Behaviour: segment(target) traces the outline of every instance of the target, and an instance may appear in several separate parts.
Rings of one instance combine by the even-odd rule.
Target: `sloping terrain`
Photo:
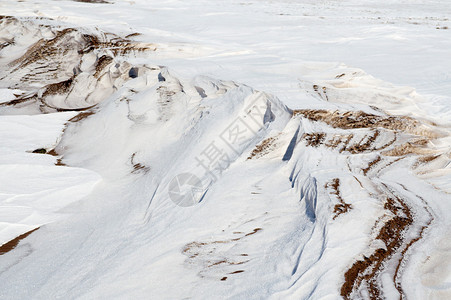
[[[140,35],[114,34],[95,28],[77,26],[45,18],[1,17],[0,22],[0,90],[6,91],[0,107],[0,136],[4,142],[0,173],[0,297],[5,299],[94,298],[219,299],[320,299],[324,298],[367,299],[446,299],[451,296],[450,269],[450,122],[449,117],[433,116],[420,103],[422,98],[412,89],[400,88],[374,78],[360,70],[344,66],[320,68],[300,81],[299,105],[290,108],[274,95],[239,82],[200,75],[184,76],[148,57],[177,55],[170,46],[134,40]],[[112,3],[87,3],[86,5],[116,5]],[[310,95],[311,100],[303,102],[305,95]]]

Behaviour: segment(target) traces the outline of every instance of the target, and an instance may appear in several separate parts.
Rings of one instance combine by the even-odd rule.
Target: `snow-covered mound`
[[[21,108],[21,112],[32,113],[84,109],[91,107],[105,99],[121,86],[128,80],[137,76],[140,68],[133,68],[126,62],[120,59],[120,54],[144,52],[153,49],[146,45],[132,44],[128,38],[122,38],[97,31],[89,32],[79,28],[63,27],[52,20],[44,19],[39,20],[19,19],[12,17],[0,17],[0,47],[1,53],[6,53],[0,59],[0,88],[13,88],[25,91],[15,99],[1,104],[0,109],[3,113],[10,111],[9,107]]]
[[[337,293],[347,297],[365,294],[371,296],[424,294],[424,287],[403,289],[403,281],[418,280],[409,262],[414,260],[413,245],[427,233],[432,223],[444,229],[444,222],[426,200],[431,194],[445,202],[446,197],[404,170],[427,167],[429,163],[441,161],[444,168],[449,161],[449,153],[442,153],[429,143],[439,132],[435,127],[409,117],[393,116],[380,112],[311,110],[289,110],[275,98],[242,85],[200,77],[184,83],[164,68],[154,68],[129,82],[106,101],[72,119],[55,151],[62,156],[65,164],[92,169],[116,186],[125,186],[128,195],[124,198],[97,200],[113,206],[105,212],[98,212],[92,224],[105,240],[124,238],[120,232],[126,228],[129,239],[146,239],[138,248],[132,241],[121,247],[121,252],[150,251],[140,255],[140,262],[132,272],[150,279],[145,291],[177,298],[187,295],[201,295],[205,291],[216,291],[218,297],[229,295],[240,297],[251,294],[256,298],[267,296],[306,298],[317,289],[317,297]],[[179,262],[164,271],[169,280],[184,272],[193,273],[194,288],[171,290],[170,285],[152,284],[154,275],[146,273],[160,263],[160,255]],[[103,294],[103,284],[74,282],[70,286],[77,286],[75,295],[83,295],[85,290]],[[102,270],[102,282],[108,282],[117,276],[118,269],[105,266]],[[119,231],[110,230],[113,207],[121,207],[114,223],[120,222]],[[128,292],[125,286],[107,287],[112,294]],[[90,251],[99,251],[87,242],[82,256],[91,256]],[[165,244],[165,250],[152,250],[153,239],[158,237],[158,245]],[[123,267],[133,268],[135,256],[131,255]],[[112,262],[122,256],[112,253],[107,261]],[[247,282],[240,289],[235,285],[236,281]],[[75,272],[70,268],[58,272]],[[223,281],[233,282],[227,286]]]
[[[323,76],[301,81],[302,92],[317,99],[301,108],[291,109],[275,96],[240,83],[203,76],[183,77],[168,68],[138,57],[150,47],[122,37],[67,25],[56,26],[53,20],[4,17],[1,21],[0,88],[8,91],[0,108],[1,114],[52,113],[34,116],[1,116],[5,127],[18,128],[16,132],[0,132],[2,140],[12,144],[4,148],[9,156],[1,161],[0,181],[9,183],[0,189],[0,215],[4,226],[0,230],[0,297],[7,299],[92,298],[221,299],[313,299],[448,298],[451,294],[449,271],[450,177],[449,118],[439,121],[415,104],[421,97],[412,90],[399,89],[355,69],[342,67],[323,71]],[[40,118],[48,118],[53,126],[38,128]],[[20,128],[21,121],[32,129]],[[22,142],[14,143],[15,137],[21,137]]]

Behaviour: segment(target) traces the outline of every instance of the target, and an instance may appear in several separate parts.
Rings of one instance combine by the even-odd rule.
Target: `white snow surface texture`
[[[0,28],[0,299],[447,299],[451,299],[451,103],[451,2],[438,0],[380,1],[197,0],[19,1],[2,0],[0,8]]]

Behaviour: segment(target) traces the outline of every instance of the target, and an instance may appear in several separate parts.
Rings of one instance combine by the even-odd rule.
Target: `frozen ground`
[[[75,1],[0,1],[0,15],[11,16],[0,20],[0,246],[0,299],[109,298],[202,299],[337,299],[341,298],[370,299],[451,299],[451,136],[451,5],[444,1],[142,1],[83,3]]]

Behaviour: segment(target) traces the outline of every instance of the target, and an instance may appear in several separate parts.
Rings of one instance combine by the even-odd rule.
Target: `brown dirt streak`
[[[397,132],[394,132],[394,136],[392,140],[391,140],[385,144],[379,147],[372,149],[375,151],[379,151],[384,149],[392,145],[396,142],[397,138]]]
[[[303,135],[303,139],[305,139],[306,143],[307,146],[316,147],[324,143],[324,142],[326,135],[325,133],[307,133]]]
[[[353,176],[356,181],[358,182],[362,189],[364,188],[362,182],[355,176]]]
[[[368,285],[368,291],[370,295],[370,299],[381,299],[379,288],[376,282],[376,277],[385,262],[391,258],[402,245],[404,238],[402,235],[413,222],[413,217],[410,209],[402,199],[392,194],[390,189],[384,184],[382,184],[392,195],[390,196],[387,194],[386,202],[383,208],[389,211],[395,216],[388,220],[380,230],[375,239],[383,241],[387,249],[380,248],[373,252],[373,254],[363,260],[356,261],[352,266],[345,274],[345,281],[342,286],[340,294],[346,299],[350,299],[351,294],[356,288],[360,286],[363,281],[366,281]],[[401,296],[403,295],[401,290]]]
[[[413,238],[406,246],[401,252],[401,257],[398,261],[398,264],[395,270],[395,272],[393,276],[393,280],[395,284],[396,289],[400,292],[401,296],[405,294],[403,290],[401,285],[397,279],[402,263],[405,259],[406,254],[411,247],[422,238],[423,238],[424,233],[430,226],[434,220],[435,219],[427,204],[427,202],[421,196],[417,195],[416,196],[417,198],[421,200],[424,206],[425,211],[427,212],[429,216],[429,220],[426,224],[422,226],[417,237]],[[409,191],[403,184],[399,184],[405,191]]]
[[[331,183],[326,183],[325,188],[331,187],[333,191],[332,193],[336,196],[340,203],[335,205],[334,208],[334,213],[333,220],[334,220],[340,215],[344,213],[346,213],[352,209],[352,205],[345,202],[341,195],[339,188],[340,186],[340,179],[338,178],[334,178]]]
[[[420,123],[414,119],[406,116],[392,116],[388,115],[382,116],[366,113],[362,111],[333,111],[323,110],[301,109],[293,111],[293,116],[299,115],[312,121],[323,122],[335,128],[347,129],[370,128],[383,128],[395,131],[403,131],[415,134],[420,132],[426,134],[430,133],[426,130],[418,130]],[[435,135],[432,132],[431,135]]]
[[[275,138],[271,137],[264,140],[259,144],[258,144],[252,152],[247,159],[248,160],[250,160],[254,158],[258,158],[261,157],[268,152],[269,152],[275,140]]]
[[[371,147],[371,146],[375,141],[379,135],[380,134],[379,130],[375,130],[372,136],[365,136],[360,142],[349,147],[346,150],[352,153],[353,154],[355,154],[363,152],[369,150],[373,151],[374,149],[369,148]],[[363,140],[367,137],[368,137],[366,142],[363,142]]]
[[[2,255],[11,251],[19,244],[19,242],[27,237],[35,231],[39,229],[41,227],[39,227],[20,235],[12,240],[0,246],[0,255]]]
[[[368,175],[366,174],[378,163],[382,160],[380,156],[377,157],[377,158],[370,162],[366,168],[364,169],[362,169],[364,175]]]

